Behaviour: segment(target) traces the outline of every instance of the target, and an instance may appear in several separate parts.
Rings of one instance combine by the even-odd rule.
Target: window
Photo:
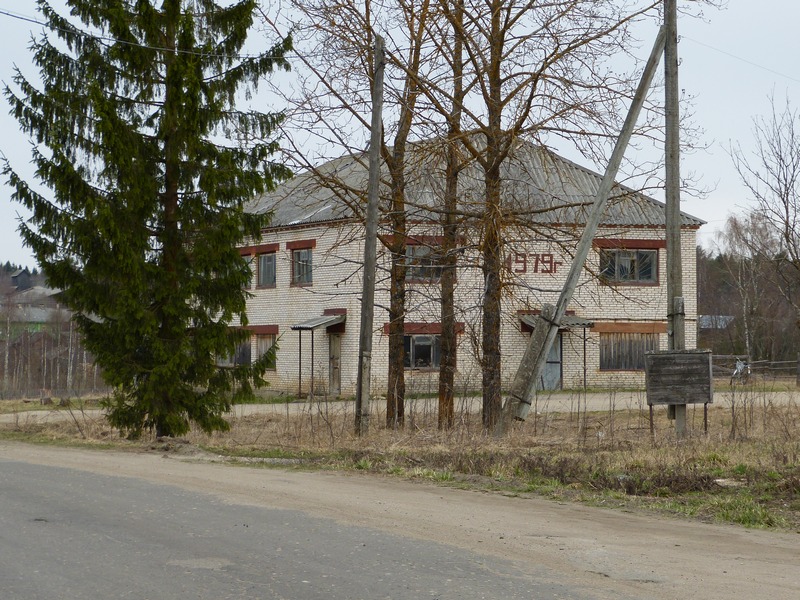
[[[602,276],[606,281],[616,283],[657,283],[657,275],[658,253],[656,249],[640,250],[604,249],[600,252],[600,271]]]
[[[276,361],[275,350],[277,350],[276,343],[276,334],[256,334],[256,358],[259,359],[266,354],[271,355],[268,359],[267,366],[267,370],[276,370]]]
[[[658,350],[659,335],[654,333],[600,333],[600,370],[645,370],[645,352]]]
[[[292,285],[312,285],[312,248],[292,249]]]
[[[252,288],[255,259],[254,255],[247,255],[245,259],[247,263],[247,265],[249,272],[249,276],[247,282],[243,288],[248,290]]]
[[[432,247],[428,245],[410,244],[406,246],[406,255],[407,277],[409,280],[421,282],[433,282],[437,281],[441,278],[442,268],[438,252]]]
[[[217,366],[222,367],[232,367],[242,365],[251,365],[251,348],[250,341],[246,340],[238,345],[233,355],[223,358],[219,357],[216,361]]]
[[[406,335],[404,338],[404,349],[405,351],[404,364],[405,368],[438,368],[440,364],[440,335]]]
[[[267,253],[259,254],[257,258],[257,287],[264,288],[271,287],[275,287],[276,283],[276,254],[273,252]]]

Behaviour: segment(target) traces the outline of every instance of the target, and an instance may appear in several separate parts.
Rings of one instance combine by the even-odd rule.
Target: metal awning
[[[291,325],[291,330],[307,331],[342,323],[346,321],[346,314],[336,314],[334,315],[321,315],[293,325]]]
[[[562,329],[585,329],[593,327],[594,323],[593,321],[586,318],[580,317],[573,315],[564,315],[561,320],[560,327]],[[520,321],[532,329],[534,329],[536,324],[536,315],[530,314],[519,314]]]

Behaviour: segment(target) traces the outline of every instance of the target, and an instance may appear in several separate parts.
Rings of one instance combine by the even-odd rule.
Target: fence
[[[744,360],[750,365],[751,376],[760,381],[769,382],[778,382],[800,386],[800,353],[795,361],[751,361],[746,355],[712,355],[713,377],[721,379],[729,379],[735,369],[737,360]]]
[[[107,388],[91,355],[85,350],[73,325],[69,323],[53,324],[38,331],[25,330],[14,336],[10,336],[0,344],[0,398],[33,398],[56,397],[64,398],[107,393]]]

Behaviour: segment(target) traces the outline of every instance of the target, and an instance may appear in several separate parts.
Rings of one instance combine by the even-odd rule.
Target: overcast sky
[[[679,25],[680,87],[695,98],[694,109],[696,123],[706,131],[702,141],[710,147],[684,158],[683,171],[692,170],[701,176],[700,185],[714,190],[704,199],[684,197],[681,209],[708,222],[701,230],[700,242],[709,247],[728,215],[746,211],[750,200],[733,167],[728,152],[731,142],[739,142],[746,153],[752,146],[752,118],[770,113],[769,96],[775,94],[778,106],[782,106],[786,98],[793,102],[800,98],[800,76],[797,59],[800,54],[800,36],[796,33],[800,19],[800,3],[796,0],[729,0],[727,9],[705,9],[705,20],[681,18]],[[33,76],[27,48],[32,30],[39,34],[41,27],[0,13],[0,36],[3,50],[0,54],[0,81],[10,82],[14,63]],[[22,243],[17,232],[18,218],[25,215],[23,207],[10,201],[11,190],[3,181],[0,185],[0,260],[35,266],[31,253]],[[30,177],[28,142],[8,112],[7,106],[0,111],[0,149],[19,173]],[[0,10],[39,19],[33,0],[0,0]],[[651,42],[646,40],[641,51],[643,60],[649,53]]]

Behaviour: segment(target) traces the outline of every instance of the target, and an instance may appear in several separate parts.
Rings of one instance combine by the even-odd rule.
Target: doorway
[[[335,397],[339,396],[341,392],[341,334],[333,333],[329,333],[329,392],[330,396]]]
[[[560,390],[562,386],[562,334],[559,332],[556,336],[551,347],[541,376],[537,386],[537,390]]]

